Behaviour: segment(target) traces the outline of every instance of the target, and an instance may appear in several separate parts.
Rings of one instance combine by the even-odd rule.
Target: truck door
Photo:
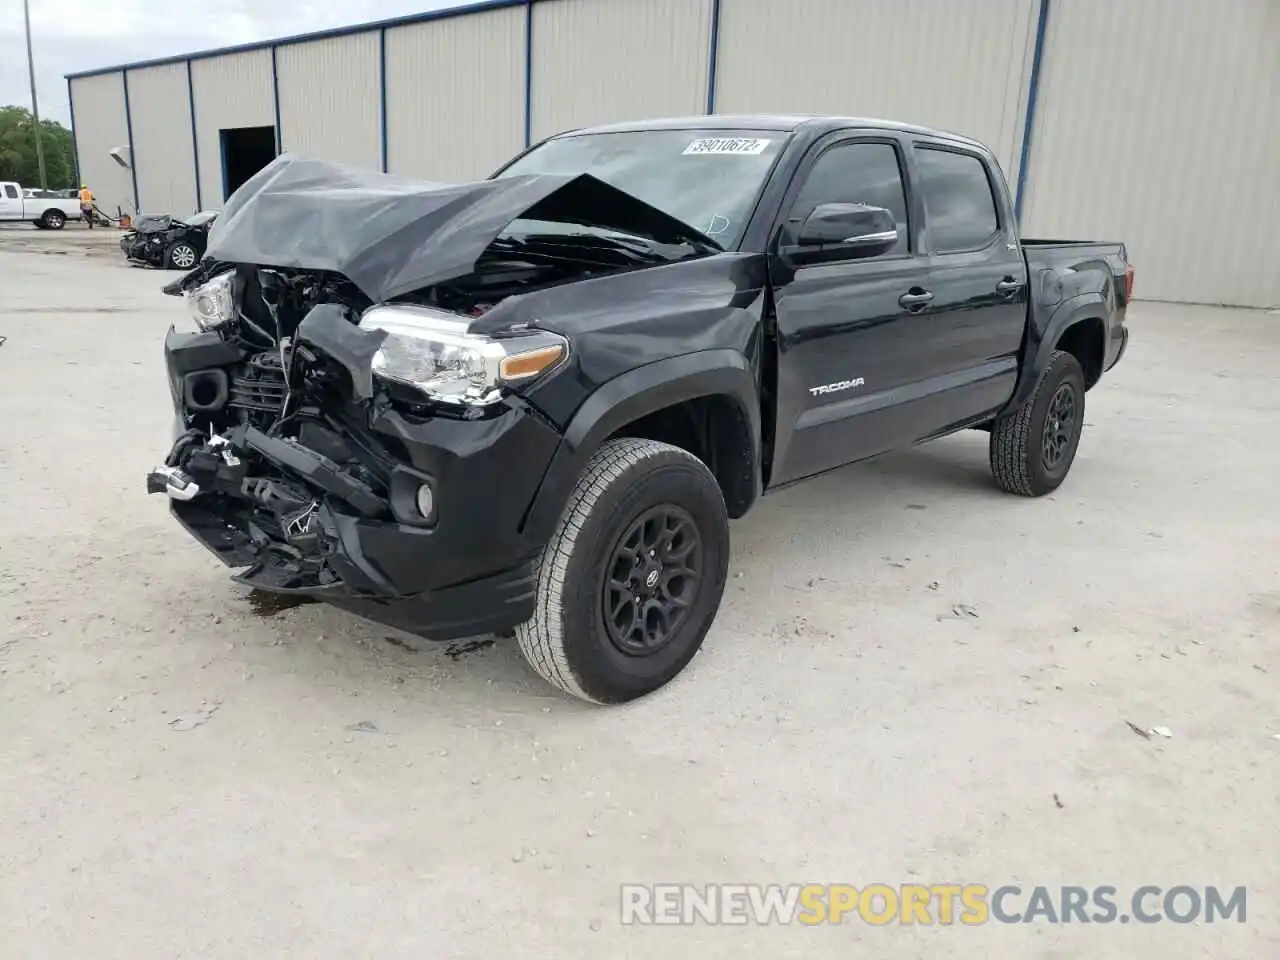
[[[928,289],[933,298],[926,342],[920,345],[930,366],[929,375],[934,384],[948,387],[945,407],[935,430],[941,433],[998,409],[1014,394],[1018,362],[1027,316],[1027,273],[1005,184],[995,163],[983,153],[951,141],[931,141],[916,137],[912,143],[913,179],[925,209],[923,246],[929,255]]]
[[[928,260],[919,250],[919,204],[908,205],[905,143],[893,134],[859,135],[851,131],[819,140],[802,162],[784,200],[769,259],[777,350],[776,412],[770,486],[792,481],[890,449],[921,428],[907,400],[928,372],[921,365],[920,346],[931,318],[926,287]],[[897,224],[897,239],[891,248],[870,257],[838,245],[799,257],[798,236],[801,226],[819,204],[864,204],[889,210]]]
[[[0,187],[0,220],[21,220],[24,215],[24,209],[21,191],[16,183],[2,183]]]

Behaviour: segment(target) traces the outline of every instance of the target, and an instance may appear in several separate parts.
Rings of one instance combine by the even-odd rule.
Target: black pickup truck
[[[1080,440],[1087,391],[1122,357],[1133,277],[1122,243],[1020,240],[1006,184],[991,152],[973,140],[921,127],[853,119],[749,116],[668,120],[572,131],[534,146],[486,181],[437,186],[285,155],[230,198],[211,234],[204,262],[166,290],[185,297],[193,328],[169,331],[164,347],[177,417],[173,449],[148,476],[148,491],[167,495],[176,518],[249,586],[308,595],[434,639],[513,631],[532,668],[563,691],[594,702],[624,702],[664,685],[696,654],[721,602],[729,559],[729,519],[743,516],[763,493],[842,465],[967,428],[988,430],[994,482],[1012,494],[1043,496],[1064,481]]]

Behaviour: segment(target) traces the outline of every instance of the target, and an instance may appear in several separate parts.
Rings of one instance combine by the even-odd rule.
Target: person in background
[[[89,229],[93,229],[94,225],[93,209],[94,201],[92,191],[83,183],[79,192],[79,201],[82,216],[88,224]]]

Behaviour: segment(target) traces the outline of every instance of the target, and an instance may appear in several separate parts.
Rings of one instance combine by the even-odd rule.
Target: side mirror
[[[799,227],[794,246],[786,252],[798,262],[857,259],[877,256],[890,250],[898,243],[899,236],[896,219],[887,209],[860,204],[846,203],[827,203],[816,206]]]

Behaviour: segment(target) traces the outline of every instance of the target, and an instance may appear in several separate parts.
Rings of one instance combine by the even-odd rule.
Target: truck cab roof
[[[804,114],[716,114],[710,115],[650,119],[599,125],[567,131],[559,136],[689,129],[739,129],[772,130],[782,132],[803,132],[818,136],[837,130],[854,128],[909,133],[957,142],[985,149],[979,141],[954,133],[924,126],[873,118]]]

